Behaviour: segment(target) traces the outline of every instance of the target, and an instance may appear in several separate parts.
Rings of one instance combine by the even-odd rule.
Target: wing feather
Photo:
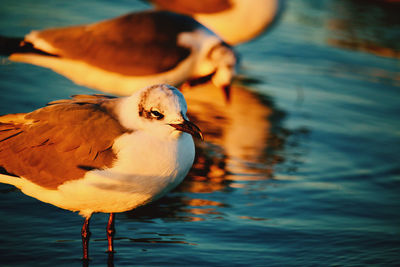
[[[27,114],[19,114],[18,120],[12,120],[15,116],[7,115],[0,117],[0,169],[7,173],[23,177],[43,187],[54,189],[65,182],[82,178],[88,170],[80,166],[87,166],[91,169],[99,169],[111,167],[116,156],[112,148],[114,139],[128,131],[119,124],[111,111],[119,99],[114,99],[100,95],[87,97],[80,96],[69,100],[51,102],[50,105]],[[20,117],[24,116],[24,122]],[[89,100],[84,102],[84,98]]]
[[[150,75],[167,71],[172,69],[189,56],[191,49],[176,44],[180,32],[187,32],[203,26],[190,17],[162,11],[147,11],[149,12],[132,13],[127,15],[93,24],[60,28],[49,29],[35,32],[34,38],[27,37],[27,41],[35,44],[35,38],[44,40],[56,51],[49,51],[65,58],[80,60],[105,70],[133,76]]]

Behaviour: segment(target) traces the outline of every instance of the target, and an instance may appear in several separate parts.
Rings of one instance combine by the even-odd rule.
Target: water
[[[398,4],[387,4],[377,1],[289,0],[281,20],[266,34],[252,42],[236,47],[242,56],[242,66],[234,88],[232,105],[228,108],[221,103],[221,96],[208,85],[185,93],[193,117],[205,133],[206,142],[197,144],[198,160],[183,184],[160,201],[144,208],[117,215],[116,256],[107,264],[116,266],[149,265],[162,266],[191,265],[229,266],[240,265],[265,266],[364,266],[398,266],[400,259],[400,168],[397,154],[400,150],[399,104],[400,88],[399,42],[400,24]],[[0,244],[1,266],[79,266],[81,254],[80,228],[84,220],[80,216],[40,202],[7,185],[0,185]],[[67,1],[2,1],[0,11],[0,34],[20,36],[34,29],[91,22],[146,8],[146,4],[139,1],[87,1],[78,3]],[[96,91],[78,86],[49,70],[30,65],[10,62],[3,58],[0,67],[0,114],[31,111],[50,101],[78,93],[92,93]],[[107,214],[95,214],[91,222],[90,266],[107,266],[105,230]]]

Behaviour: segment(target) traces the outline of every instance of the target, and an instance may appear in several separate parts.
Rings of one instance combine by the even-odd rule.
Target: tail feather
[[[35,48],[31,43],[24,41],[24,38],[15,37],[11,37],[1,36],[0,34],[0,55],[7,56],[8,56],[15,53],[31,53],[49,56],[58,56]]]
[[[0,36],[0,54],[3,55],[10,55],[13,53],[17,52],[21,49],[21,45],[23,41],[23,38],[13,37],[8,37]]]

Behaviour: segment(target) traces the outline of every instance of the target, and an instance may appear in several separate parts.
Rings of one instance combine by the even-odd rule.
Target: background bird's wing
[[[109,110],[114,101],[108,98],[99,96],[91,98],[87,95],[87,101],[83,101],[84,95],[76,98],[52,103],[48,106],[26,114],[7,115],[0,117],[0,170],[8,174],[24,177],[41,186],[54,189],[67,181],[82,178],[87,170],[100,169],[111,166],[116,156],[112,149],[114,139],[123,134],[126,130],[118,122]]]
[[[47,51],[61,57],[80,60],[105,70],[133,76],[150,75],[167,71],[178,65],[181,61],[189,56],[191,49],[177,45],[177,41],[179,33],[192,30],[202,26],[190,17],[166,12],[158,12],[150,11],[148,12],[133,13],[110,20],[88,25],[49,29],[37,32],[35,36],[40,39],[28,40],[36,46],[41,44],[36,40],[43,40],[53,47],[56,51]]]

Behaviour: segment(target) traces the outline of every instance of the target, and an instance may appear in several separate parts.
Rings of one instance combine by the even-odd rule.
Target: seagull
[[[224,42],[221,38],[189,16],[182,15],[166,11],[150,11],[131,13],[115,18],[91,24],[31,31],[23,38],[8,37],[0,36],[0,54],[9,56],[10,60],[33,64],[48,68],[70,79],[75,83],[116,95],[125,96],[130,95],[149,84],[157,84],[164,83],[176,86],[187,85],[194,85],[210,81],[217,87],[223,89],[224,94],[229,98],[229,88],[236,70],[237,57],[231,46]]]
[[[97,212],[110,213],[109,221],[107,227],[108,252],[113,253],[114,213],[127,211],[156,200],[181,183],[193,164],[195,153],[193,137],[202,139],[202,133],[196,125],[188,120],[186,102],[181,92],[170,85],[154,85],[138,91],[132,95],[119,98],[102,95],[77,95],[70,99],[50,102],[47,106],[29,113],[9,114],[0,117],[0,182],[12,185],[18,188],[25,194],[42,201],[70,211],[76,211],[85,218],[82,229],[83,259],[88,261],[89,223],[92,214]]]
[[[236,45],[250,40],[258,36],[273,24],[283,9],[283,0],[206,0],[200,1],[178,0],[147,0],[162,10],[168,10],[183,14],[189,15],[219,35],[225,41],[231,45]]]

